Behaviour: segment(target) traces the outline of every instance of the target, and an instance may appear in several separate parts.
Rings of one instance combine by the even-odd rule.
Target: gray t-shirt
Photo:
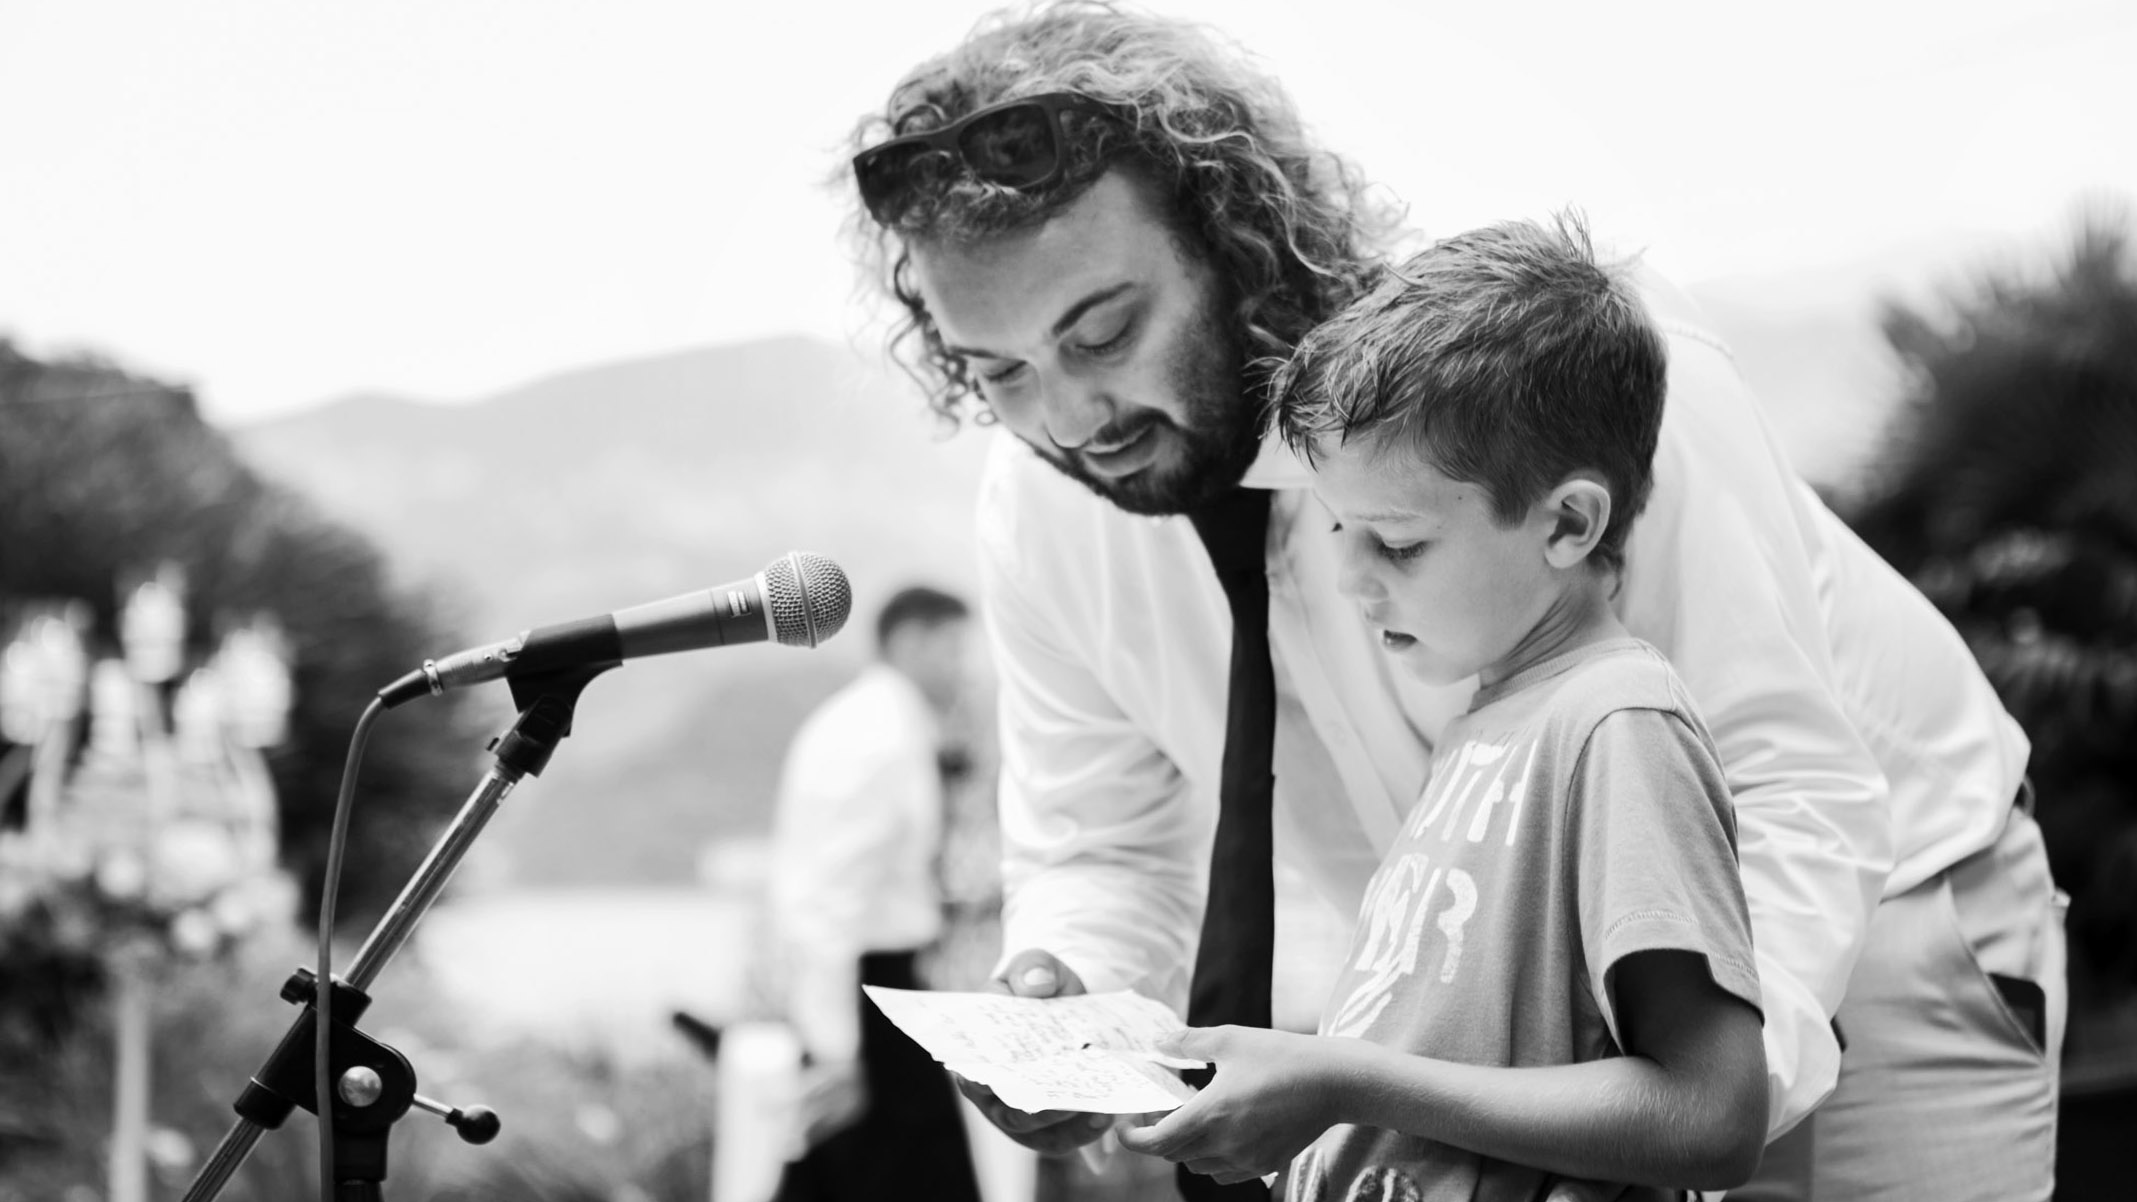
[[[1759,999],[1747,912],[1736,860],[1733,813],[1722,767],[1683,686],[1659,651],[1627,637],[1575,649],[1477,693],[1469,712],[1450,727],[1428,784],[1368,888],[1350,949],[1320,1026],[1323,1035],[1351,1036],[1436,1059],[1491,1066],[1563,1065],[1621,1054],[1607,987],[1612,966],[1634,952],[1667,949],[1702,953],[1717,985],[1757,1008]],[[1290,1202],[1511,1202],[1541,1197],[1551,1175],[1413,1136],[1349,1125],[1332,1128],[1295,1160],[1289,1175]]]

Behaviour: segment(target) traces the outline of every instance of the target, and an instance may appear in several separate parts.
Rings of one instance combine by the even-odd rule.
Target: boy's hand
[[[1210,1084],[1182,1106],[1151,1125],[1122,1129],[1119,1139],[1126,1148],[1178,1162],[1221,1183],[1247,1181],[1278,1172],[1337,1120],[1337,1094],[1349,1041],[1244,1027],[1229,1026],[1185,1030],[1160,1042],[1159,1049],[1172,1055],[1215,1062],[1216,1072]]]
[[[989,1087],[952,1074],[960,1090],[990,1122],[1018,1143],[1045,1154],[1063,1154],[1099,1139],[1111,1125],[1113,1116],[1069,1111],[1026,1112],[1005,1105]],[[1048,952],[1031,948],[1013,957],[989,984],[996,991],[1024,997],[1077,996],[1087,991],[1075,973]]]

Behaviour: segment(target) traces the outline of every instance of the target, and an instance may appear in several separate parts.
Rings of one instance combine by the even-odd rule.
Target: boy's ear
[[[1541,502],[1551,522],[1551,532],[1545,547],[1546,561],[1554,568],[1565,569],[1579,564],[1594,551],[1608,529],[1613,516],[1611,495],[1607,485],[1595,475],[1583,473],[1567,477]]]

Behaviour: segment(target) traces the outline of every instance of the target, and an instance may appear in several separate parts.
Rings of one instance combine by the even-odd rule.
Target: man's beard
[[[1092,437],[1102,445],[1120,445],[1156,427],[1152,436],[1166,438],[1170,444],[1163,458],[1124,478],[1106,478],[1090,472],[1077,453],[1052,446],[1037,447],[1042,459],[1126,512],[1150,516],[1186,513],[1208,503],[1237,485],[1258,454],[1260,442],[1255,403],[1247,396],[1241,369],[1240,341],[1227,321],[1207,312],[1177,346],[1166,373],[1173,395],[1181,399],[1185,424],[1153,409],[1139,408],[1118,417]]]

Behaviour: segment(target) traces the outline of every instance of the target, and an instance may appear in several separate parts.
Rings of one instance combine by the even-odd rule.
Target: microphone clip
[[[561,740],[572,733],[576,705],[583,690],[597,676],[621,665],[619,661],[577,666],[546,672],[510,675],[506,678],[519,715],[511,727],[487,745],[501,768],[515,775],[539,776]]]

